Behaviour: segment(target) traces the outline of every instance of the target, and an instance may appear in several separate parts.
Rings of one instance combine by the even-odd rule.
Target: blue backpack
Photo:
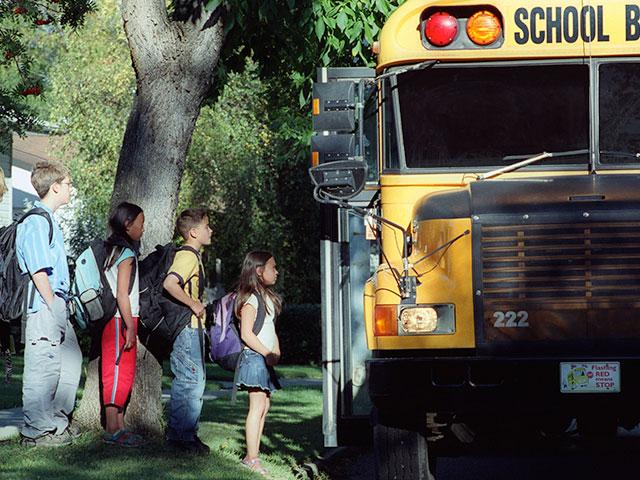
[[[73,310],[73,317],[77,326],[82,330],[88,330],[92,333],[101,333],[104,327],[117,312],[117,302],[105,276],[105,267],[110,250],[109,245],[101,239],[97,239],[76,258],[74,278],[71,285],[71,293],[74,306]],[[135,262],[132,270],[129,291],[133,288],[137,265]]]
[[[244,347],[239,331],[239,322],[234,312],[235,302],[237,296],[236,292],[231,292],[207,306],[207,317],[212,322],[209,329],[210,349],[210,359],[228,371],[235,371],[238,363],[240,354]],[[266,314],[264,302],[260,295],[257,295],[258,301],[258,309],[256,318],[252,332],[258,336],[263,326]]]

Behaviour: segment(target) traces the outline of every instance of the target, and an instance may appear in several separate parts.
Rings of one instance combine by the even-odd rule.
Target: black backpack
[[[192,314],[191,309],[174,299],[164,290],[163,283],[178,251],[185,250],[192,251],[195,255],[199,255],[194,249],[185,246],[179,247],[172,243],[160,245],[139,264],[140,280],[140,314],[138,330],[138,337],[143,345],[158,359],[163,359],[168,356],[175,340],[184,328],[190,323]],[[202,298],[204,290],[204,274],[200,270],[200,276],[198,298]],[[185,279],[186,284],[191,279]]]
[[[35,293],[35,287],[32,292],[31,299],[27,294],[30,276],[21,271],[16,253],[16,234],[18,225],[31,215],[40,215],[47,219],[49,226],[49,245],[53,239],[53,224],[49,213],[41,208],[33,208],[16,221],[7,226],[0,228],[0,320],[9,323],[22,317]]]

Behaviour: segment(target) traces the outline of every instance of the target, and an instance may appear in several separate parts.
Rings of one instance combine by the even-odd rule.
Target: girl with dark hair
[[[280,347],[275,328],[275,319],[280,314],[282,307],[281,299],[273,289],[278,277],[275,259],[271,253],[263,251],[252,251],[245,257],[237,287],[237,297],[235,303],[235,314],[240,320],[241,337],[245,347],[240,356],[236,380],[236,387],[249,392],[249,409],[245,424],[246,455],[242,461],[243,465],[265,476],[268,472],[262,465],[258,456],[266,415],[269,409],[271,392],[281,388],[273,367],[280,359]],[[254,333],[254,326],[258,314],[264,315],[264,323],[259,332]]]
[[[137,344],[137,325],[139,314],[139,283],[137,263],[141,238],[144,231],[144,214],[140,206],[125,202],[117,206],[109,219],[110,235],[106,241],[109,253],[104,268],[105,276],[117,302],[117,310],[115,315],[106,325],[102,333],[100,362],[102,403],[105,416],[105,431],[103,438],[105,442],[130,447],[140,446],[143,438],[128,431],[124,426],[124,409],[130,396],[135,375]]]

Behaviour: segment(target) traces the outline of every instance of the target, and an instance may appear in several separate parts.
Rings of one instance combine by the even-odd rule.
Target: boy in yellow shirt
[[[176,300],[193,310],[191,321],[178,335],[173,345],[170,357],[171,368],[174,375],[171,391],[169,422],[167,437],[168,444],[185,452],[200,454],[208,454],[211,449],[198,438],[197,431],[206,379],[203,353],[204,345],[204,323],[205,307],[202,302],[204,275],[200,253],[202,247],[211,244],[212,231],[209,226],[207,211],[203,209],[187,209],[180,214],[176,223],[176,228],[185,241],[184,246],[178,251],[163,283],[164,289]]]

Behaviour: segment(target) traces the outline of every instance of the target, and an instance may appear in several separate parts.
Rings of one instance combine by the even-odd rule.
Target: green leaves
[[[325,24],[324,19],[320,18],[316,21],[315,26],[315,30],[316,36],[319,41],[321,41],[325,31]]]
[[[223,4],[223,0],[208,0],[206,4],[206,10],[211,11],[215,10],[218,7]]]
[[[0,5],[0,78],[3,88],[0,97],[0,133],[12,130],[22,132],[26,129],[33,129],[36,125],[34,98],[40,97],[47,85],[45,74],[47,65],[43,65],[38,57],[48,50],[35,42],[28,43],[25,38],[34,39],[41,30],[50,36],[60,33],[64,27],[75,29],[82,25],[86,15],[95,9],[94,0],[1,0]]]
[[[121,24],[121,16],[115,0],[103,0],[97,14],[88,16],[82,35],[71,35],[59,39],[64,45],[49,72],[51,86],[48,101],[51,110],[50,120],[61,127],[65,134],[60,143],[61,155],[67,156],[77,191],[78,210],[74,210],[75,219],[71,239],[72,247],[77,251],[82,249],[87,242],[104,231],[123,136],[135,89],[135,77],[132,71],[128,45]]]
[[[344,11],[340,11],[337,16],[336,19],[336,26],[337,26],[339,30],[344,31],[347,29],[348,21],[349,21],[347,16],[345,12]]]
[[[404,0],[340,0],[336,1],[324,0],[315,0],[313,6],[313,18],[317,39],[323,38],[320,55],[323,66],[333,65],[360,64],[371,66],[375,66],[375,59],[372,52],[368,48],[376,39],[382,25],[390,13],[401,4]]]

